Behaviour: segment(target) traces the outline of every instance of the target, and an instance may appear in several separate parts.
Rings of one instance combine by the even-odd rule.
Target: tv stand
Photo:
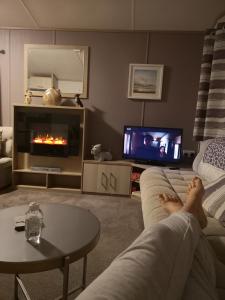
[[[139,161],[136,161],[133,163],[142,165],[157,166],[166,167],[167,165],[165,163],[156,161],[143,161],[137,160]]]

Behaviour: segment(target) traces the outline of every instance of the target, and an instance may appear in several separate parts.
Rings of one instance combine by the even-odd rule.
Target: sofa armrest
[[[5,140],[5,147],[3,155],[7,157],[12,157],[12,153],[13,137],[13,128],[11,127],[6,127],[2,126],[4,127],[0,127],[0,131],[2,131],[2,138],[4,142]]]

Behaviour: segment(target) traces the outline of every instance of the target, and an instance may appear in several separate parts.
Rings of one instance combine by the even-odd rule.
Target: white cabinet
[[[102,162],[88,161],[84,161],[83,172],[83,186],[82,191],[85,192],[102,193],[107,194],[130,195],[130,189],[131,165],[120,162]]]

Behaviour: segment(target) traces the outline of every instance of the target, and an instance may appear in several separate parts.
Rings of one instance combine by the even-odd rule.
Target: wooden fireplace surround
[[[20,187],[25,187],[49,189],[56,189],[73,190],[81,191],[82,181],[83,164],[85,141],[85,134],[86,112],[85,108],[76,107],[60,106],[27,105],[14,105],[14,124],[13,128],[14,132],[13,159],[13,185]],[[30,112],[34,111],[42,112],[49,112],[54,113],[54,111],[59,110],[65,114],[72,114],[80,117],[80,132],[79,153],[77,156],[59,157],[43,156],[31,155],[30,153],[18,152],[17,145],[17,140],[15,132],[16,124],[16,118],[17,112]],[[31,166],[52,167],[57,167],[61,169],[61,172],[38,171],[31,170]]]

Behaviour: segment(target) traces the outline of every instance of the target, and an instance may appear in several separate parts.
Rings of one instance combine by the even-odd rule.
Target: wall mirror
[[[24,54],[25,92],[28,88],[31,91],[33,96],[42,96],[44,91],[49,88],[52,87],[60,89],[62,97],[72,98],[79,93],[81,98],[87,98],[88,72],[88,46],[62,45],[50,45],[28,44],[24,44]]]

